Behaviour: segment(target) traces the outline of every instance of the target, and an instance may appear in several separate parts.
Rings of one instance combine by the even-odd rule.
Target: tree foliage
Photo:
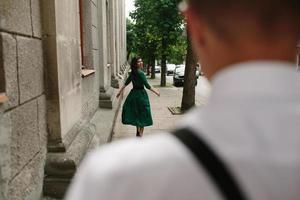
[[[154,67],[154,63],[156,59],[160,59],[162,67],[161,76],[161,86],[166,86],[166,80],[165,76],[166,70],[166,65],[167,59],[173,57],[170,55],[177,55],[181,52],[182,54],[181,48],[177,48],[176,44],[183,44],[182,40],[183,26],[183,20],[178,10],[177,5],[177,0],[135,0],[135,4],[136,10],[129,14],[134,21],[134,26],[133,31],[135,36],[134,40],[133,51],[139,54],[146,60],[148,64]]]
[[[132,54],[135,54],[134,50],[135,48],[135,38],[136,38],[134,30],[134,24],[132,23],[130,19],[126,19],[126,30],[127,46],[127,60],[129,60],[129,56]]]
[[[175,65],[181,64],[186,60],[187,48],[187,36],[185,35],[183,35],[179,37],[178,40],[175,45],[171,45],[169,49],[169,52],[167,58],[168,62],[170,63],[177,64]]]

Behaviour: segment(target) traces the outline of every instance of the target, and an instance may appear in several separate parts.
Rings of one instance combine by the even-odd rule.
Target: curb
[[[124,91],[119,98],[119,100],[117,106],[117,107],[114,118],[113,119],[112,130],[110,134],[107,142],[112,142],[113,137],[115,133],[115,129],[117,121],[118,116],[120,111],[121,106],[124,99]],[[124,84],[124,82],[127,78],[130,67],[131,66],[127,65],[125,70],[124,72],[124,76],[122,81],[121,88]]]

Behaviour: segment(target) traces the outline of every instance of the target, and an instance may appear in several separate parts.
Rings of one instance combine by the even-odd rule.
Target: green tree
[[[137,44],[138,52],[148,58],[148,62],[154,67],[155,58],[160,57],[161,63],[161,86],[166,86],[166,62],[171,49],[176,43],[182,34],[182,24],[183,20],[178,10],[176,0],[135,0],[135,5],[136,9],[130,16],[134,19],[135,23],[135,32],[137,36]]]
[[[135,53],[134,50],[136,45],[135,43],[136,37],[134,31],[134,25],[131,20],[127,18],[126,21],[126,29],[127,45],[127,60],[129,60],[130,56],[130,55]]]
[[[175,45],[170,46],[169,53],[167,58],[169,63],[177,64],[181,64],[186,60],[187,48],[187,36],[185,35],[183,35],[179,37],[178,40]]]

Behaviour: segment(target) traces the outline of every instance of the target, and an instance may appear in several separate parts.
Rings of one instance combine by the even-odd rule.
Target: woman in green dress
[[[120,96],[127,85],[132,82],[133,87],[126,99],[123,106],[122,115],[122,123],[131,125],[136,126],[137,130],[136,136],[139,137],[143,136],[144,127],[149,126],[153,124],[150,105],[149,98],[144,86],[158,96],[160,96],[160,93],[152,87],[149,84],[144,73],[141,69],[142,69],[143,65],[142,59],[139,57],[133,57],[131,64],[131,72],[126,80],[124,86],[120,90],[116,97]]]

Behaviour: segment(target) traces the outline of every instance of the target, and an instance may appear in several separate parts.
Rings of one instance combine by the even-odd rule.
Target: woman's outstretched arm
[[[143,81],[143,83],[147,89],[148,89],[154,93],[158,96],[160,96],[160,95],[159,91],[149,84],[145,75],[143,72],[141,72],[139,73]]]
[[[127,85],[123,85],[119,91],[117,95],[117,97],[118,99],[123,92],[126,86]]]
[[[123,92],[126,86],[127,85],[123,85],[116,96],[118,99],[119,97]]]
[[[119,91],[116,97],[119,98],[119,97],[123,92],[126,86],[132,81],[132,76],[130,72],[129,75],[124,84]]]
[[[160,96],[160,92],[156,89],[151,86],[149,90],[156,94],[158,96]]]

